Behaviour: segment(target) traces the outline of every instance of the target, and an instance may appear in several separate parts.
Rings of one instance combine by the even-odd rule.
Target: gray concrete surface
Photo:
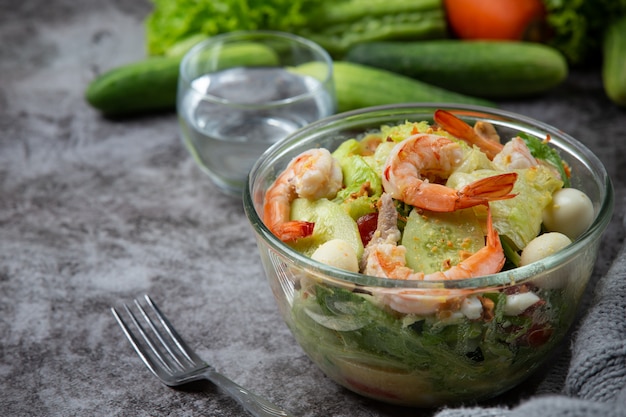
[[[83,91],[97,73],[144,56],[142,20],[151,8],[149,2],[44,0],[0,1],[0,411],[8,416],[233,416],[244,415],[236,404],[207,384],[187,390],[173,390],[162,385],[144,368],[116,326],[108,308],[145,293],[151,294],[200,354],[232,379],[301,416],[428,416],[435,410],[414,410],[386,405],[357,396],[332,383],[307,359],[281,320],[264,277],[251,230],[245,220],[240,201],[221,195],[195,165],[179,141],[175,114],[164,114],[123,121],[106,120],[84,103]],[[556,126],[588,145],[606,165],[615,183],[617,207],[614,222],[603,238],[594,281],[607,270],[623,239],[621,224],[625,186],[626,111],[611,104],[604,96],[598,69],[575,70],[563,85],[542,97],[500,103],[502,107]],[[544,370],[517,389],[489,403],[513,405],[530,396],[559,391],[559,371],[567,367],[568,348],[565,344],[560,355]]]

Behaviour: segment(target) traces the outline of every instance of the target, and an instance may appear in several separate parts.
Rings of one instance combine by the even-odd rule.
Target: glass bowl
[[[603,165],[583,144],[558,129],[527,117],[500,110],[471,106],[435,104],[381,106],[335,115],[307,126],[268,149],[252,168],[244,195],[244,209],[255,233],[263,267],[283,319],[307,355],[329,377],[337,383],[359,394],[390,403],[420,407],[428,407],[490,398],[511,389],[540,367],[566,335],[573,321],[594,266],[601,237],[611,218],[614,200],[611,182]],[[332,151],[346,139],[361,137],[365,132],[409,121],[432,121],[436,109],[447,110],[473,125],[476,120],[486,120],[495,126],[504,141],[522,132],[542,140],[549,134],[551,143],[571,169],[571,186],[585,192],[592,202],[595,215],[592,225],[564,249],[528,265],[481,277],[460,280],[424,281],[393,280],[353,273],[318,262],[298,252],[274,236],[262,221],[264,193],[292,158],[306,149],[324,147]],[[422,313],[401,314],[380,301],[386,297],[398,297],[408,293],[411,302],[424,307]],[[463,304],[470,300],[479,300],[485,310],[489,306],[490,314],[478,317],[463,313]],[[539,301],[523,311],[511,311],[515,296],[528,293]]]

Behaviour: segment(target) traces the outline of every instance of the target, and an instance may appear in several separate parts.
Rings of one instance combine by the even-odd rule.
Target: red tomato
[[[545,11],[542,0],[443,0],[450,28],[455,35],[462,39],[527,40],[541,40]]]
[[[533,325],[529,331],[527,339],[528,345],[532,347],[539,347],[546,343],[549,340],[553,333],[553,329],[549,327],[544,327],[536,325]]]
[[[374,212],[362,216],[357,220],[357,224],[362,242],[365,247],[369,241],[370,241],[377,227],[378,213]]]

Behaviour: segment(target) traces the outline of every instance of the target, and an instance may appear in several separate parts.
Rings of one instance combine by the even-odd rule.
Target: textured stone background
[[[434,411],[418,411],[384,405],[354,395],[330,382],[308,361],[280,319],[263,274],[250,227],[246,223],[240,201],[221,195],[193,163],[180,142],[174,113],[117,122],[105,119],[86,105],[82,95],[87,84],[97,73],[144,56],[142,20],[151,8],[147,1],[97,0],[0,0],[0,409],[3,415],[27,416],[162,415],[241,416],[240,407],[208,385],[187,392],[164,387],[143,367],[115,324],[108,308],[149,292],[200,354],[219,370],[246,387],[277,402],[299,416],[428,416]],[[604,236],[594,281],[607,270],[623,239],[621,224],[626,177],[623,171],[626,146],[626,111],[614,107],[604,96],[598,69],[575,70],[564,85],[542,97],[500,104],[502,108],[515,111],[559,127],[588,145],[607,166],[615,182],[617,207],[613,225]],[[552,367],[491,404],[512,404],[533,395],[556,392],[569,359],[567,343]]]

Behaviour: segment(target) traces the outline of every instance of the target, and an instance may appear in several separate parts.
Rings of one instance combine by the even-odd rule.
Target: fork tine
[[[152,309],[166,331],[184,356],[190,361],[196,363],[204,363],[204,361],[196,355],[194,351],[188,346],[181,336],[177,333],[175,329],[164,314],[160,310],[154,301],[146,294],[144,297],[147,303]]]
[[[159,377],[157,370],[158,368],[153,357],[148,354],[142,347],[139,341],[130,329],[128,325],[115,308],[111,308],[112,313],[135,351],[139,356],[144,363],[155,376]],[[125,306],[127,310],[129,309]]]
[[[139,302],[139,301],[135,299],[134,302],[137,308],[152,331],[152,332],[156,337],[159,341],[161,345],[167,352],[171,358],[176,364],[180,369],[184,369],[185,365],[180,361],[179,356],[170,348],[170,343],[166,342],[164,338],[161,330],[157,329],[154,322],[150,317],[146,311]],[[162,316],[158,315],[159,321],[163,322],[162,321],[161,317]]]
[[[124,305],[125,310],[130,317],[132,322],[139,332],[149,349],[149,351],[144,350],[144,354],[148,356],[152,355],[160,364],[162,368],[166,369],[170,373],[176,372],[175,371],[172,366],[172,362],[168,360],[166,356],[163,354],[162,350],[157,347],[157,345],[152,338],[141,324],[134,313],[132,311],[127,305]],[[149,318],[146,318],[146,321],[151,325]],[[141,344],[137,346],[141,348]],[[140,311],[141,309],[139,305]]]

